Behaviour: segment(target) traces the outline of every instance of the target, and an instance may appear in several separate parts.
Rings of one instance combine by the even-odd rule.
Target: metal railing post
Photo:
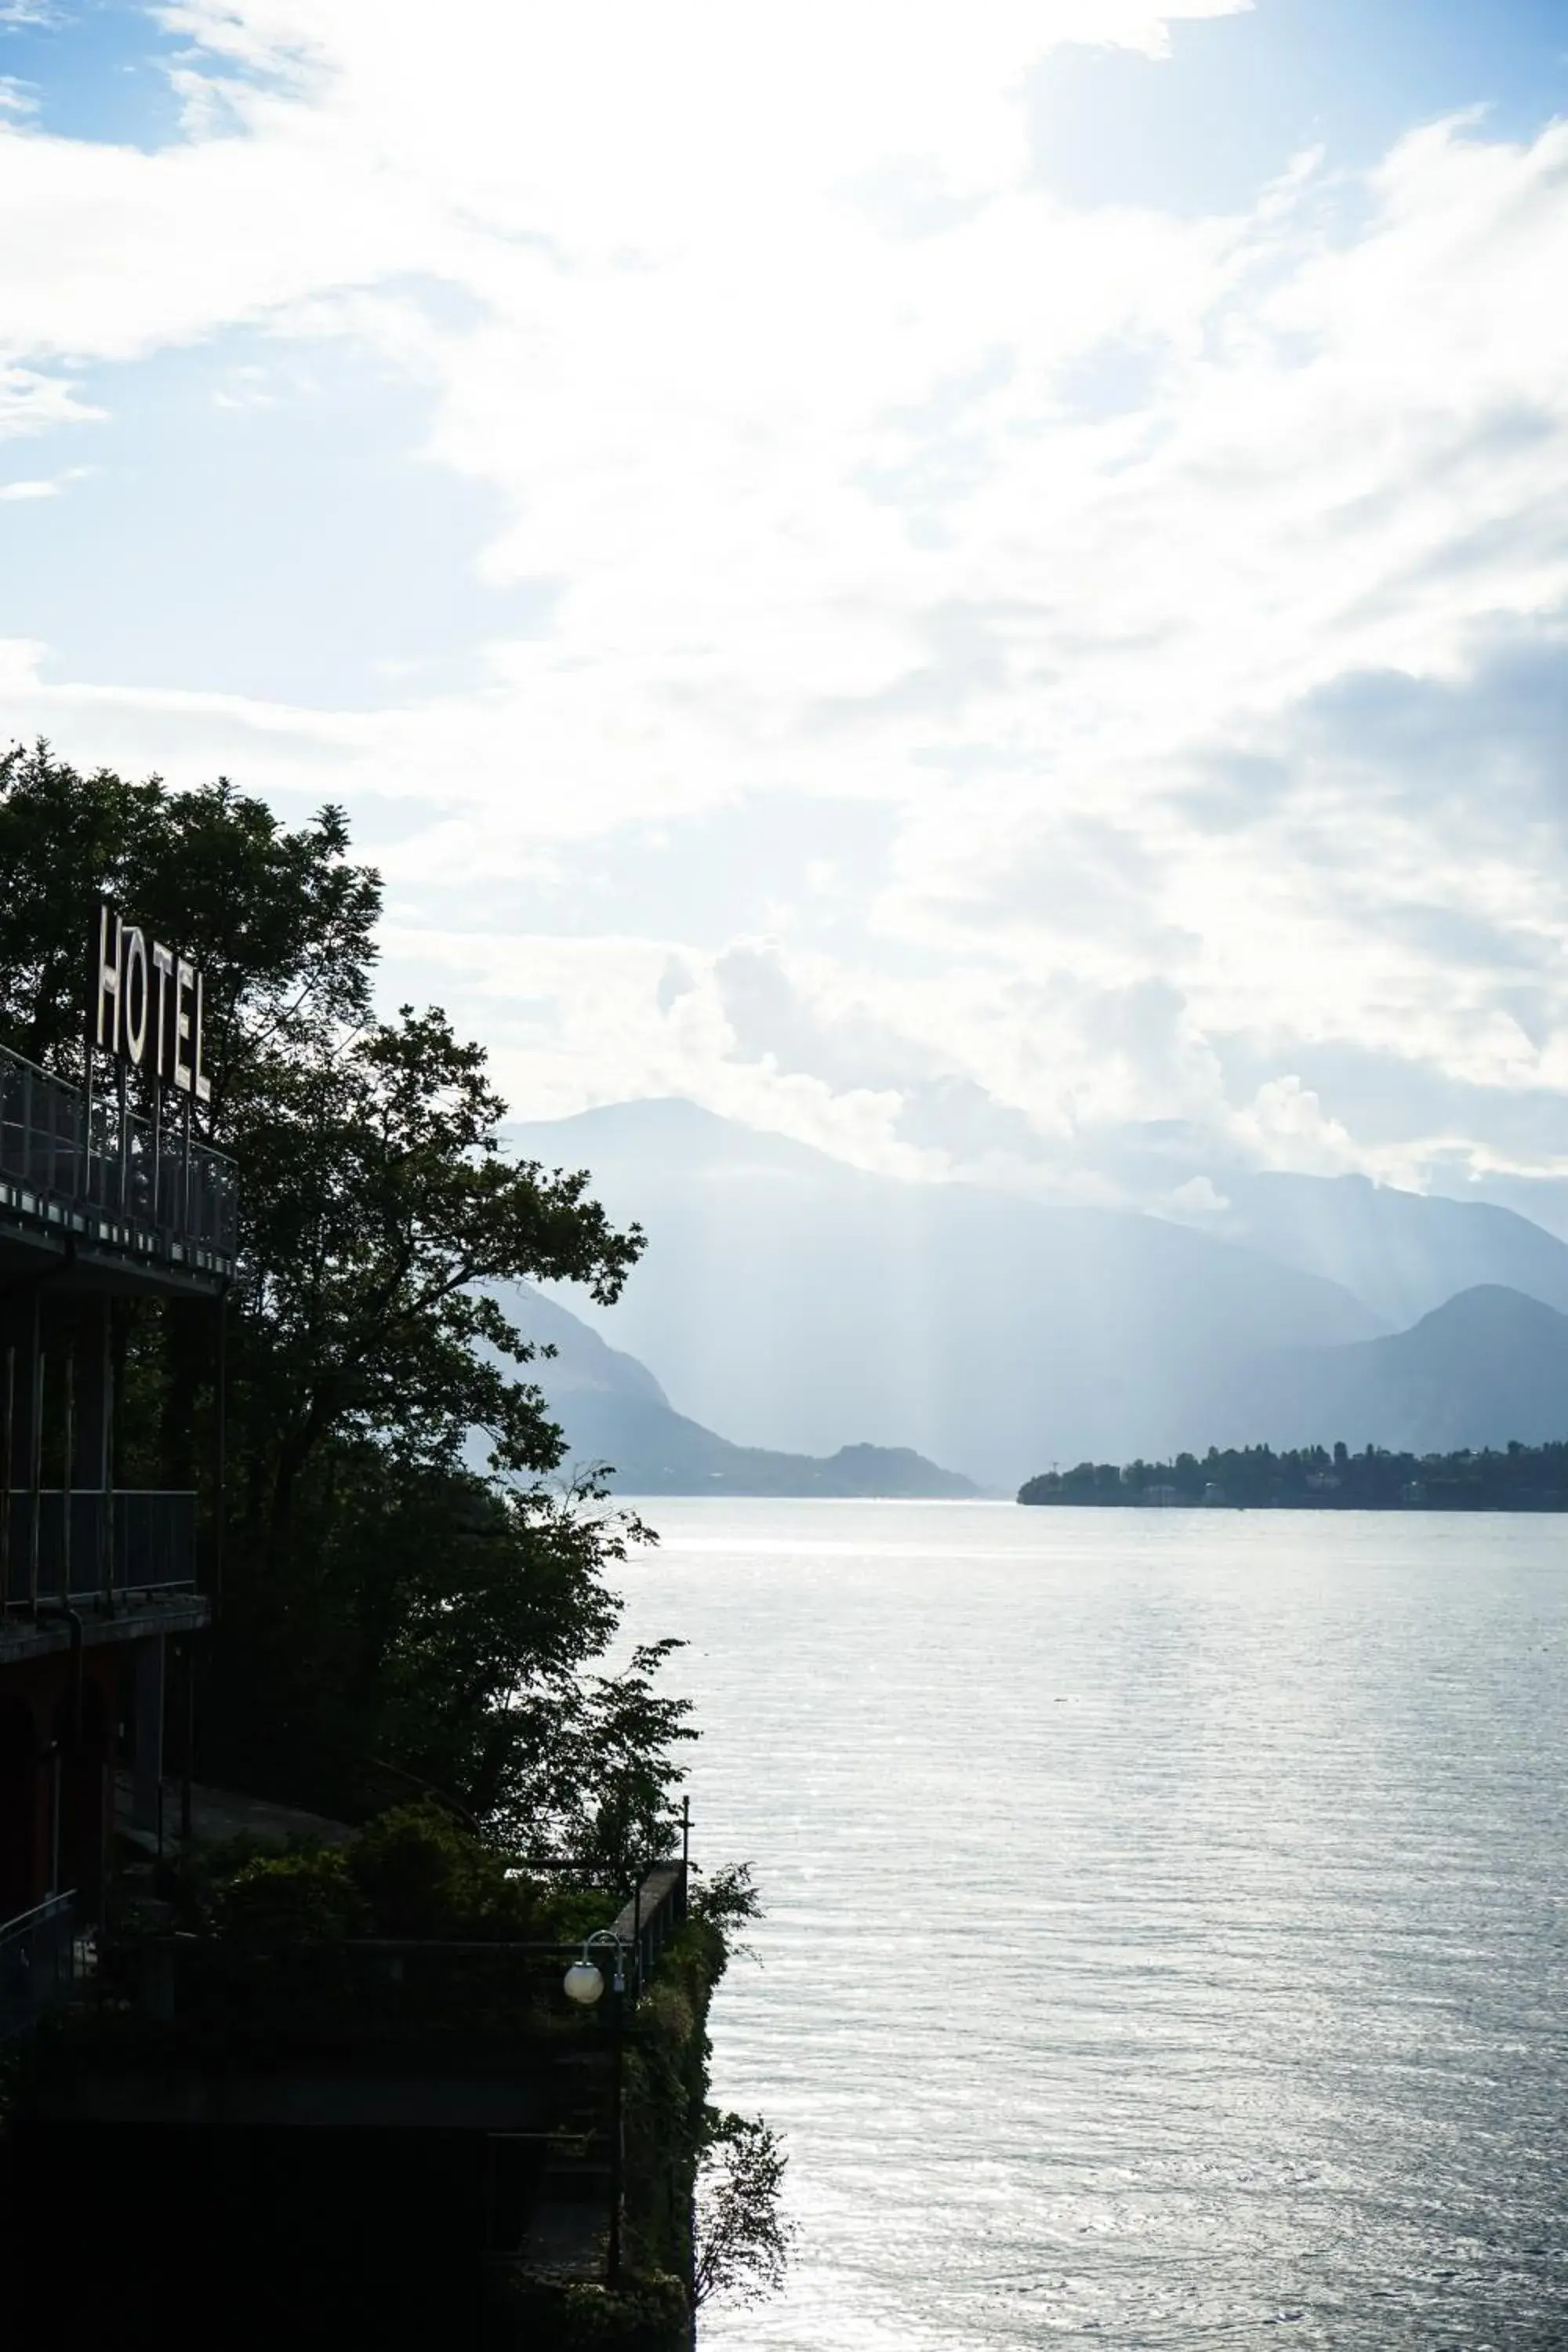
[[[129,1124],[125,1065],[121,1062],[117,1064],[117,1100],[119,1196],[117,1205],[119,1213],[122,1216],[126,1214],[129,1186]]]
[[[40,1303],[36,1291],[33,1297],[31,1380],[29,1384],[28,1475],[29,1489],[28,1607],[36,1611],[39,1597],[43,1431],[42,1427],[45,1388],[45,1363],[42,1343]]]
[[[89,1023],[85,1042],[84,1061],[83,1106],[81,1134],[81,1169],[79,1187],[79,1196],[90,1202],[92,1181],[92,1123],[95,1068],[91,1028]]]
[[[214,1533],[210,1597],[216,1612],[222,1599],[226,1511],[226,1403],[228,1286],[226,1281],[218,1303],[217,1356],[214,1405],[215,1423],[215,1455]]]
[[[159,1227],[163,1224],[162,1113],[163,1087],[155,1084],[153,1088],[152,1129],[152,1222]]]
[[[615,1990],[611,1997],[614,2007],[612,2024],[612,2079],[609,2200],[610,2208],[606,2258],[607,2284],[613,2291],[621,2282],[624,2183],[624,2095],[625,1991]]]
[[[0,1497],[0,1613],[8,1605],[11,1598],[11,1566],[13,1508],[16,1381],[16,1347],[9,1343],[5,1351],[3,1456],[4,1467],[4,1486]]]
[[[75,1419],[74,1374],[75,1357],[73,1349],[67,1351],[65,1361],[64,1440],[64,1462],[61,1496],[60,1580],[59,1601],[68,1605],[71,1598],[72,1521]]]
[[[99,1586],[105,1606],[112,1604],[114,1556],[113,1429],[115,1393],[111,1299],[106,1293],[100,1303],[100,1429],[98,1473],[100,1498],[99,1516]]]

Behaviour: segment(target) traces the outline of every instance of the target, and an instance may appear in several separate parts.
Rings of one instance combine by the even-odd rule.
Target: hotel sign
[[[200,968],[179,952],[149,937],[141,927],[126,923],[110,906],[101,904],[91,949],[92,1041],[122,1064],[144,1072],[203,1105],[210,1099],[210,1083],[203,1066],[204,1020],[204,978]]]

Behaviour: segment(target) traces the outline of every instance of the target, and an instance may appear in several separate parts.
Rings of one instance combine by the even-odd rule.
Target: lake
[[[704,1736],[690,1780],[698,1859],[753,1861],[768,1913],[715,2002],[715,2099],[765,2115],[786,2137],[800,2251],[787,2295],[755,2310],[704,2317],[703,2345],[773,2352],[994,2352],[1019,2346],[1461,2347],[1568,2346],[1568,1520],[1548,1517],[1031,1510],[1008,1505],[658,1500],[641,1507],[663,1542],[626,1572],[629,1635],[683,1634],[673,1681],[697,1700]]]

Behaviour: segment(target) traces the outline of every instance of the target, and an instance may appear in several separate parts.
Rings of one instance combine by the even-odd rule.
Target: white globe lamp
[[[618,1997],[626,1991],[622,1944],[613,1930],[597,1930],[586,1939],[579,1958],[571,1964],[563,1978],[563,1988],[568,1998],[580,2006],[591,2007],[600,2000],[606,1987],[604,1973],[592,1956],[596,1947],[602,1954],[607,1948],[614,1956],[613,1990]]]

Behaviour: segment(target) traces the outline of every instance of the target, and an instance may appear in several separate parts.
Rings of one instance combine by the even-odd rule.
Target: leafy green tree
[[[479,1045],[460,1040],[438,1008],[374,1014],[379,876],[352,860],[344,815],[331,807],[295,829],[224,780],[192,793],[70,768],[42,744],[0,755],[0,1042],[73,1079],[82,1073],[86,948],[100,896],[200,961],[206,978],[207,1139],[236,1155],[242,1170],[240,1264],[228,1310],[228,1472],[222,1538],[226,1585],[203,1713],[202,1767],[333,1811],[427,1787],[521,1839],[589,1841],[618,1867],[668,1835],[685,1709],[657,1688],[667,1644],[640,1652],[621,1675],[595,1673],[619,1614],[606,1581],[646,1532],[593,1494],[553,1489],[563,1443],[526,1371],[533,1352],[496,1303],[503,1284],[570,1279],[611,1303],[643,1246],[638,1230],[616,1231],[588,1195],[586,1177],[511,1159],[500,1138],[506,1112]],[[121,1318],[121,1475],[186,1486],[215,1444],[216,1326],[209,1307],[152,1305]]]
[[[351,1025],[369,1019],[381,885],[374,870],[350,863],[343,812],[329,806],[300,828],[285,828],[263,800],[240,794],[226,779],[189,793],[174,793],[157,777],[132,783],[104,769],[83,774],[41,743],[0,753],[0,1042],[69,1078],[80,1076],[85,1029],[83,987],[96,903],[104,896],[202,963],[209,989],[206,1066],[213,1081],[212,1131],[223,1141],[227,1107],[258,1061],[323,1022]]]
[[[796,2232],[782,2201],[787,2158],[777,2134],[761,2118],[710,2109],[699,2176],[692,2299],[697,2310],[713,2300],[745,2305],[765,2299],[782,2287]]]

